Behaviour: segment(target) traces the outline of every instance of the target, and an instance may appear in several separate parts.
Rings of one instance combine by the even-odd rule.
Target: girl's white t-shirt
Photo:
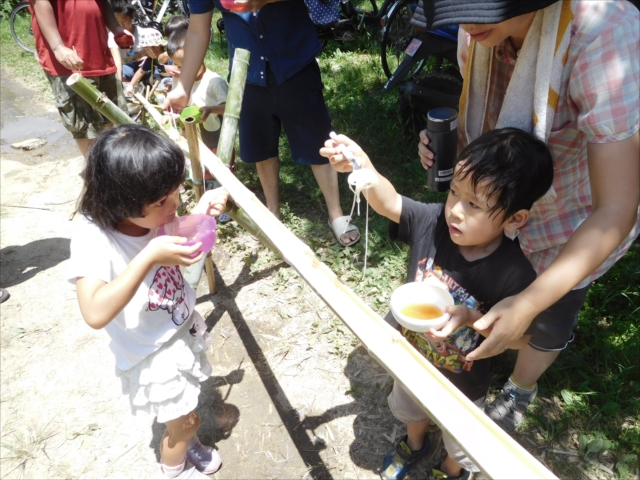
[[[184,279],[178,266],[155,266],[145,278],[128,304],[105,328],[111,340],[110,347],[116,358],[116,367],[121,370],[128,370],[157,350],[166,342],[186,323],[195,308],[195,292]],[[109,283],[120,275],[135,256],[139,254],[156,235],[156,230],[151,230],[147,235],[140,237],[132,237],[115,230],[104,230],[84,217],[77,222],[71,241],[71,258],[68,278],[71,283],[82,277],[97,279]]]
[[[216,106],[226,102],[228,93],[228,84],[220,75],[208,69],[206,69],[201,79],[194,82],[191,93],[189,104],[193,106],[203,107],[204,106]],[[221,123],[218,115],[210,114],[203,124],[204,128],[211,133],[221,128]],[[177,81],[173,81],[172,88],[177,87]]]

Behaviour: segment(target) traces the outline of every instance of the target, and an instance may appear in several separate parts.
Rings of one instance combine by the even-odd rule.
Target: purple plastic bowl
[[[195,257],[201,253],[206,253],[210,251],[215,244],[216,238],[216,219],[210,216],[199,214],[183,216],[178,218],[179,226],[178,231],[174,234],[177,236],[186,237],[188,240],[180,245],[191,246],[198,242],[202,243],[201,247],[190,257]],[[165,232],[165,225],[158,230],[158,236],[169,234]]]

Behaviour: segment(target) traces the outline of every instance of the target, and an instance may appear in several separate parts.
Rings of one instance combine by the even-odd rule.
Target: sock
[[[162,464],[161,465],[161,469],[164,474],[169,478],[174,478],[184,471],[186,462],[186,458],[185,456],[185,461],[176,466],[169,466]]]
[[[532,391],[536,388],[537,384],[538,383],[534,383],[534,385],[530,386],[524,386],[520,384],[513,379],[513,375],[509,377],[509,383],[510,381],[513,385],[522,390],[528,391]]]

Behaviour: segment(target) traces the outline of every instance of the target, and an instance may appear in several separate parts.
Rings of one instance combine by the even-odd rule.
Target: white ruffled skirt
[[[212,374],[212,368],[206,356],[206,351],[211,341],[201,316],[195,310],[189,321],[189,326],[178,331],[172,339],[131,369],[123,371],[116,368],[116,375],[121,379],[123,393],[129,395],[132,412],[135,416],[157,417],[158,423],[164,423],[189,413],[197,407],[200,390],[200,383],[206,380]]]

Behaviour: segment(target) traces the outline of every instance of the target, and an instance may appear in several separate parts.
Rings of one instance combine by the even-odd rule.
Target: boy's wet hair
[[[135,13],[135,8],[130,0],[112,0],[111,3],[112,12],[117,13],[124,14],[134,19]]]
[[[84,188],[80,198],[77,210],[103,229],[115,228],[126,218],[137,218],[142,217],[143,208],[161,199],[177,188],[184,181],[185,169],[185,158],[182,152],[173,142],[143,126],[131,124],[111,128],[101,134],[92,145],[88,151],[86,168],[84,174]]]
[[[485,190],[486,195],[497,202],[488,212],[492,215],[501,211],[505,220],[521,209],[530,210],[535,201],[542,197],[553,184],[553,158],[551,152],[545,143],[525,131],[515,128],[503,128],[490,131],[482,135],[468,145],[458,157],[461,167],[456,173],[457,178],[463,179],[468,177],[474,189],[481,185]]]
[[[168,38],[176,31],[185,29],[184,30],[188,29],[189,25],[189,18],[185,16],[181,15],[173,15],[167,22],[165,28],[165,34]]]
[[[169,38],[167,45],[167,52],[170,58],[179,50],[184,48],[187,33],[187,29],[180,29],[173,32]]]

